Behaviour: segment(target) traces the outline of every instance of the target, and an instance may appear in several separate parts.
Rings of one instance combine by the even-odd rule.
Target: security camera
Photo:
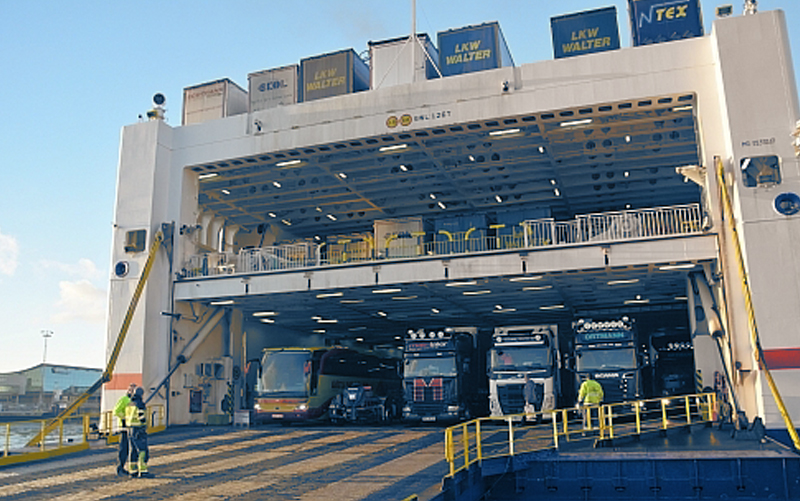
[[[508,92],[509,90],[509,82],[507,81],[503,81],[502,84],[502,91],[504,92]]]
[[[164,95],[160,93],[156,93],[153,97],[153,102],[155,106],[163,106],[166,100]]]

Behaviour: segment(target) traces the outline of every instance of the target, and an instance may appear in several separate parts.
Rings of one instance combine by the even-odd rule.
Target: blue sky
[[[109,1],[0,0],[0,86],[4,113],[0,125],[0,297],[0,372],[24,369],[42,361],[44,349],[43,330],[53,331],[47,347],[47,362],[101,368],[104,364],[107,298],[120,130],[150,108],[152,95],[159,91],[167,97],[167,121],[174,126],[180,125],[182,88],[228,76],[246,89],[248,73],[300,62],[302,58],[348,48],[362,52],[369,42],[407,35],[411,28],[411,0],[187,1]],[[552,16],[613,5],[617,7],[622,47],[630,47],[626,0],[481,0],[417,0],[417,29],[435,38],[437,31],[498,20],[517,65],[553,58],[549,21]],[[787,16],[797,75],[800,50],[800,0],[760,0],[759,10],[783,9]],[[735,15],[741,14],[743,0],[702,1],[706,32],[710,32],[716,5],[733,3]]]

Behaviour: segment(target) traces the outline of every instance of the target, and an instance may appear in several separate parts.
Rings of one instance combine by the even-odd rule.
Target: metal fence
[[[0,423],[0,466],[27,462],[89,449],[90,442],[105,439],[107,444],[115,443],[119,441],[118,428],[110,410],[103,413],[94,413],[79,415],[72,415],[65,418],[58,418],[56,425],[46,434],[47,428],[52,419],[43,419]],[[166,430],[166,419],[163,404],[148,406],[147,421],[147,429],[150,434]],[[29,445],[30,441],[40,434],[44,437],[37,444]]]
[[[356,238],[331,244],[306,242],[243,249],[238,252],[211,252],[189,257],[182,271],[182,277],[189,278],[305,268],[428,256],[454,255],[489,251],[593,244],[694,234],[703,232],[703,215],[699,204],[683,205],[580,215],[570,221],[556,221],[551,218],[524,221],[504,232],[473,229],[462,232],[441,232],[437,234],[397,234],[386,238],[386,248],[374,248],[370,239]]]
[[[450,468],[450,476],[474,463],[491,458],[561,448],[567,444],[591,443],[659,431],[696,424],[713,422],[716,416],[716,397],[714,393],[704,393],[587,407],[582,409],[565,409],[535,413],[479,418],[445,429],[445,456]]]

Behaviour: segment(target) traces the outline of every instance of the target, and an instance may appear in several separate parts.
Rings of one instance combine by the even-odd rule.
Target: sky
[[[312,0],[276,1],[214,0],[126,1],[0,0],[0,86],[4,111],[0,127],[0,373],[26,369],[42,362],[83,367],[104,368],[112,230],[121,127],[134,123],[151,107],[151,97],[158,92],[165,94],[167,124],[180,126],[183,87],[227,77],[246,89],[248,73],[297,63],[304,58],[349,48],[364,52],[368,42],[404,36],[411,31],[411,0]],[[626,0],[417,0],[417,30],[435,38],[438,31],[498,20],[516,65],[553,58],[550,17],[613,5],[617,8],[622,48],[631,46]],[[800,0],[760,0],[759,11],[782,9],[786,13],[796,75],[800,58]],[[716,5],[733,4],[735,15],[741,15],[743,0],[701,1],[705,28],[710,34]],[[45,353],[45,332],[51,333]]]

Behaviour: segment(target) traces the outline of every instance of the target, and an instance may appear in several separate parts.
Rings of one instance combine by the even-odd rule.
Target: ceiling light
[[[286,219],[282,219],[282,221],[285,225],[290,226],[291,226],[291,222],[290,221]]]
[[[487,294],[491,293],[491,290],[481,290],[477,291],[466,291],[461,294],[465,295],[480,295]]]
[[[339,297],[343,296],[343,292],[335,292],[333,293],[325,293],[317,294],[316,297],[318,298],[322,298]]]
[[[473,162],[475,161],[475,157],[473,155],[469,155],[468,158],[469,160]]]
[[[342,179],[346,179],[347,177],[348,176],[344,173],[339,173],[338,176]]]
[[[219,301],[213,301],[209,303],[212,306],[220,306],[236,304],[234,300],[221,300]]]
[[[397,144],[399,145],[386,146],[379,149],[380,152],[387,152],[399,150],[407,148],[409,146],[406,144]]]
[[[321,207],[317,207],[314,209],[318,212],[323,212],[322,208]]]
[[[401,340],[402,338],[402,336],[395,336],[394,339],[397,340]]]
[[[631,139],[631,136],[630,135],[626,135],[625,137],[625,141],[628,143],[630,143]]]
[[[419,296],[413,295],[411,296],[397,296],[391,298],[394,300],[412,300],[417,298]]]
[[[230,191],[226,189],[222,189],[221,192],[222,193],[226,195],[230,195],[231,193]]]
[[[557,181],[554,179],[550,179],[551,186],[552,184],[553,186],[557,185]]]
[[[436,314],[440,313],[440,310],[436,308],[431,308],[432,313]]]
[[[559,189],[557,188],[555,188],[554,191],[555,196],[559,197],[561,194]]]
[[[517,311],[516,308],[504,308],[506,309],[500,308],[502,309],[497,309],[493,310],[493,313],[509,313]]]
[[[430,198],[435,200],[436,199],[436,195],[434,193],[430,193],[429,196]]]
[[[593,120],[589,118],[585,119],[577,120],[562,122],[560,124],[561,127],[568,127],[573,126],[584,125],[592,123]]]
[[[545,152],[545,148],[542,146],[541,145],[538,149],[540,153],[544,154]]]
[[[448,287],[452,287],[467,286],[476,285],[477,283],[476,281],[472,280],[473,281],[453,282],[452,282],[445,284]]]
[[[628,177],[630,176],[630,172],[629,171],[625,171],[623,174],[623,176],[627,178]]]
[[[330,214],[328,214],[327,217],[328,218],[333,221],[336,221],[337,219],[334,215]]]
[[[283,186],[277,181],[273,181],[272,185],[273,184],[276,188],[280,188]]]
[[[273,218],[275,218],[278,216],[273,212],[269,212],[268,215]]]
[[[542,306],[538,309],[543,310],[549,310],[564,309],[565,307],[565,305],[561,304],[560,305]]]
[[[267,323],[271,324],[275,323],[275,320],[270,318],[262,318],[261,321],[263,323]]]
[[[388,316],[385,312],[381,311],[377,311],[376,314],[382,317],[386,317]]]
[[[326,333],[326,330],[324,329],[316,329],[312,331],[313,333],[324,334]]]
[[[539,275],[537,276],[515,277],[508,280],[511,282],[517,282],[532,281],[539,280],[543,278],[543,276]]]
[[[609,281],[608,280],[607,285],[616,285],[631,284],[639,282],[639,279],[628,279],[626,280],[615,280]]]
[[[388,294],[393,293],[400,292],[403,290],[399,288],[388,288],[386,289],[378,289],[372,290],[372,293],[377,294]]]
[[[669,265],[659,267],[659,270],[665,271],[676,270],[691,269],[695,267],[697,265],[689,263],[691,264]]]
[[[490,137],[491,136],[499,136],[513,134],[519,133],[521,130],[518,128],[514,128],[510,129],[489,132]]]
[[[359,304],[364,302],[364,300],[363,299],[355,300],[349,299],[351,300],[341,300],[340,303],[343,304]]]
[[[407,172],[408,171],[408,167],[405,165],[400,165],[399,167],[403,172]]]
[[[200,180],[204,180],[216,177],[220,174],[216,173],[206,173],[198,176],[199,181]]]
[[[694,109],[692,105],[687,105],[685,106],[676,107],[672,108],[672,112],[686,111]]]
[[[301,160],[295,159],[293,160],[285,161],[277,163],[276,166],[279,167],[285,167],[297,165],[301,163]]]
[[[495,195],[495,199],[498,203],[502,203],[503,200],[501,196],[499,195]]]
[[[260,312],[254,312],[251,316],[258,317],[274,316],[278,315],[278,313],[274,311],[264,311]]]
[[[442,209],[446,209],[446,205],[443,202],[439,201],[438,204],[438,206]]]
[[[322,318],[316,321],[321,324],[333,324],[338,323],[338,320],[334,319],[322,319]]]
[[[676,296],[675,295],[674,300],[679,301],[687,301],[688,299],[688,297],[684,296]]]
[[[321,239],[322,238],[318,235],[315,235],[313,238],[315,239],[313,240],[320,241]]]
[[[645,304],[649,303],[649,299],[640,299],[640,296],[637,296],[637,299],[631,300],[627,300],[622,304]]]
[[[546,285],[544,286],[535,286],[523,287],[522,290],[525,291],[538,291],[550,289],[554,286],[550,285]]]

